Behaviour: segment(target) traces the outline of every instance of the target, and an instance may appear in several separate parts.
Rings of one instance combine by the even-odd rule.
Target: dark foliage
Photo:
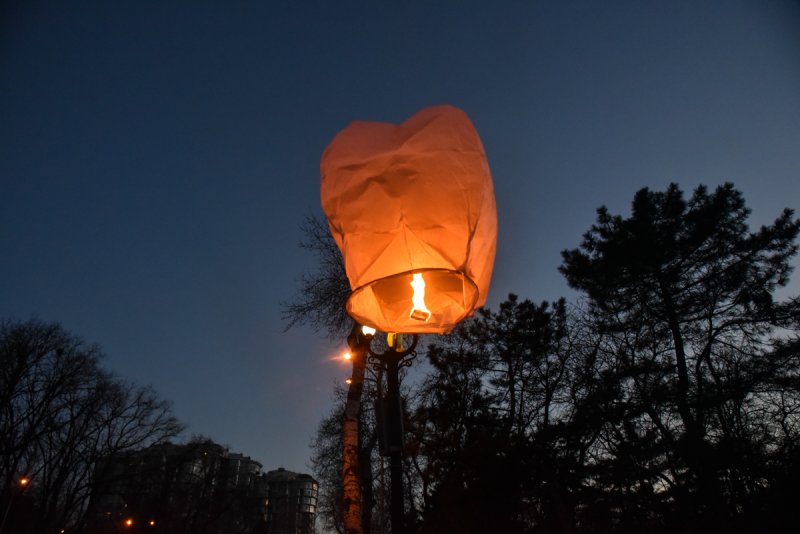
[[[561,272],[583,296],[575,305],[536,303],[511,295],[496,312],[485,310],[427,348],[432,371],[412,399],[407,427],[407,480],[413,500],[408,510],[419,532],[793,532],[793,494],[800,470],[800,299],[776,300],[776,290],[788,284],[800,223],[788,209],[771,224],[752,232],[747,225],[749,211],[740,192],[727,183],[710,192],[701,186],[687,199],[675,184],[662,193],[644,189],[635,194],[630,217],[611,215],[604,207],[578,249],[564,251]]]
[[[800,224],[787,209],[771,224],[751,233],[745,223],[749,214],[741,194],[728,183],[710,193],[700,186],[687,202],[674,183],[664,192],[639,191],[634,198],[631,217],[611,216],[603,207],[579,249],[564,251],[561,269],[571,286],[584,292],[588,299],[587,319],[599,342],[598,351],[607,359],[613,404],[605,414],[616,433],[608,442],[615,454],[603,461],[620,474],[607,482],[625,486],[647,500],[637,505],[673,528],[756,528],[767,516],[759,503],[774,484],[766,475],[767,466],[785,460],[796,442],[798,388],[778,386],[795,382],[799,368],[796,350],[799,304],[797,298],[775,302],[774,291],[788,282]]]
[[[174,436],[183,429],[172,415],[169,404],[159,398],[152,390],[124,383],[99,367],[100,351],[68,333],[59,325],[32,320],[27,322],[3,321],[0,326],[0,504],[7,513],[5,532],[57,532],[62,528],[79,529],[82,525],[91,487],[92,474],[99,459],[117,452],[139,448]],[[17,482],[23,476],[31,480],[22,493]]]

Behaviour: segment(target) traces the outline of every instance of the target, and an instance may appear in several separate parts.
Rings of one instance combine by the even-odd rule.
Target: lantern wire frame
[[[358,323],[386,332],[392,331],[410,334],[433,333],[447,333],[459,322],[471,314],[479,298],[478,286],[463,272],[448,269],[434,268],[432,269],[415,269],[399,273],[373,281],[354,290],[347,301],[346,308],[349,315]],[[411,317],[413,290],[411,282],[415,274],[421,274],[425,282],[425,302],[432,315],[426,322]],[[362,309],[362,313],[354,312]]]

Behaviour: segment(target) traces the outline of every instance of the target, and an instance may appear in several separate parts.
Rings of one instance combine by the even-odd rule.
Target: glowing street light
[[[364,335],[367,336],[373,336],[377,332],[376,329],[372,328],[368,326],[362,326],[361,330]]]
[[[131,518],[127,518],[124,522],[125,527],[129,528],[133,526],[134,524],[134,520]]]

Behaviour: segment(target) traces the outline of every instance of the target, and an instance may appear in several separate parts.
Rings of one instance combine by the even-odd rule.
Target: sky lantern
[[[321,201],[332,233],[343,255],[346,271],[353,292],[347,303],[347,311],[358,323],[386,332],[421,333],[446,333],[486,301],[496,250],[497,214],[491,174],[480,138],[466,113],[454,107],[445,105],[423,109],[401,124],[355,121],[338,133],[323,153],[321,164]]]

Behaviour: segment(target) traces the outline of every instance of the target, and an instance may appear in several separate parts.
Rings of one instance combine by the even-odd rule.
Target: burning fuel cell
[[[425,306],[425,282],[421,273],[414,273],[412,282],[410,284],[414,291],[412,302],[413,306],[411,311],[409,317],[416,320],[426,322],[431,318],[431,311]]]

